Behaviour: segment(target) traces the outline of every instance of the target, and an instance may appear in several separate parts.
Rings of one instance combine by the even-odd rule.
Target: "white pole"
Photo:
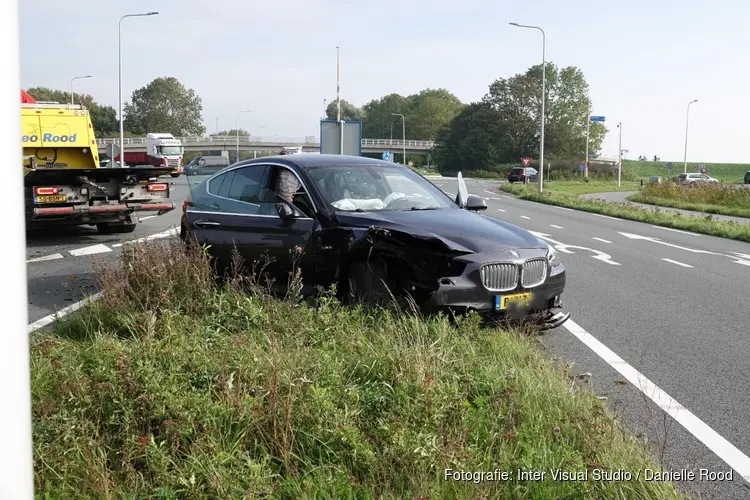
[[[406,155],[405,126],[405,116],[400,113],[391,113],[392,116],[397,116],[401,117],[402,121],[402,138],[403,164],[406,165],[407,163]],[[391,148],[392,146],[392,128],[391,129]],[[392,123],[391,126],[392,127]]]
[[[543,176],[544,154],[545,124],[545,111],[546,89],[546,34],[542,28],[538,26],[527,25],[523,25],[516,23],[508,23],[511,25],[516,27],[534,29],[539,30],[542,34],[543,39],[542,56],[542,93],[540,127],[540,155],[539,164],[540,168],[539,172],[538,189],[539,193],[543,193]]]
[[[340,47],[337,46],[337,88],[336,92],[337,98],[337,122],[341,122],[341,114],[340,91]]]
[[[622,186],[621,185],[622,162],[622,122],[618,123],[619,132],[619,136],[618,159],[618,187]]]
[[[120,134],[120,144],[119,159],[120,167],[125,167],[124,156],[124,126],[123,107],[122,84],[122,73],[121,30],[122,22],[125,18],[132,17],[141,17],[154,15],[158,15],[158,12],[147,12],[149,13],[135,14],[131,14],[122,16],[119,21],[118,32],[118,83]]]
[[[24,201],[22,190],[13,188],[7,191],[6,238],[3,246],[2,273],[5,285],[13,293],[7,293],[0,302],[0,315],[5,323],[0,333],[2,344],[0,351],[0,427],[3,431],[3,442],[0,448],[0,498],[30,500],[34,498],[29,359],[27,282]],[[0,1],[0,49],[4,54],[4,77],[0,81],[0,117],[3,133],[0,137],[9,165],[22,165],[22,149],[18,146],[17,139],[21,134],[20,108],[19,31],[18,0]],[[21,168],[10,168],[6,174],[9,186],[22,186],[24,181]]]
[[[697,99],[692,101],[687,105],[686,124],[685,140],[684,157],[684,173],[687,173],[687,160],[688,138],[689,116],[690,105],[698,101]]]

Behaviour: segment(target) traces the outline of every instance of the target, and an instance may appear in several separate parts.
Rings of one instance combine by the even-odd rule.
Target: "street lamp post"
[[[73,82],[78,79],[85,79],[92,78],[92,75],[88,75],[84,76],[77,76],[72,78],[71,81],[71,105],[74,104],[74,99]]]
[[[118,78],[119,82],[118,86],[119,104],[120,136],[120,149],[119,154],[121,167],[125,165],[124,160],[124,126],[123,109],[122,86],[122,73],[121,30],[122,22],[125,18],[132,17],[140,17],[158,15],[158,12],[146,12],[148,13],[130,14],[122,16],[119,21],[118,32]]]
[[[545,128],[545,111],[546,89],[546,64],[545,60],[546,44],[546,34],[541,27],[529,25],[523,25],[516,23],[509,23],[510,25],[521,28],[538,29],[542,34],[542,90],[541,113],[540,151],[540,172],[538,176],[538,189],[541,194],[543,190],[544,150]]]
[[[688,141],[688,137],[689,117],[690,105],[698,101],[697,99],[692,101],[687,105],[686,124],[685,140],[684,157],[684,173],[687,173],[687,157]]]
[[[236,131],[236,158],[235,162],[239,162],[239,117],[241,113],[248,113],[252,111],[253,110],[241,110],[237,112]]]
[[[618,122],[619,135],[618,158],[618,187],[622,186],[621,185],[622,160],[622,122]]]
[[[407,166],[406,151],[405,128],[405,118],[403,114],[397,113],[391,113],[392,116],[400,116],[402,119],[402,137],[403,157],[404,165]]]

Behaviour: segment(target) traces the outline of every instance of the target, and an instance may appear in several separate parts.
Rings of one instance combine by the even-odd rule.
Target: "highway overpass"
[[[280,151],[284,147],[303,147],[303,151],[312,152],[320,150],[320,145],[316,138],[274,138],[239,136],[239,150],[244,151]],[[362,139],[362,153],[380,153],[389,151],[399,156],[405,146],[407,155],[411,154],[426,155],[435,145],[435,141],[418,140]],[[191,151],[237,151],[237,138],[230,136],[210,136],[208,137],[178,137],[186,152]],[[124,138],[124,146],[125,152],[144,152],[146,148],[146,138]],[[105,154],[103,148],[108,144],[119,144],[119,138],[101,138],[96,140],[101,154]]]

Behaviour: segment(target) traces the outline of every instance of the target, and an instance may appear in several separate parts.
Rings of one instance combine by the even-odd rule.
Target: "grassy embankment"
[[[705,185],[693,188],[687,188],[671,183],[655,184],[645,185],[639,193],[628,196],[628,200],[640,203],[715,214],[740,217],[750,217],[750,189],[744,188],[737,188],[730,185]]]
[[[598,469],[636,471],[654,467],[644,447],[622,430],[600,401],[576,385],[570,372],[541,354],[533,338],[520,332],[481,329],[473,317],[452,326],[446,318],[424,319],[404,312],[342,307],[331,294],[309,303],[292,294],[280,301],[238,280],[220,290],[215,287],[205,259],[196,253],[186,254],[179,243],[156,242],[135,248],[118,267],[100,267],[103,298],[74,316],[57,323],[53,331],[36,336],[31,343],[35,476],[36,493],[45,498],[260,498],[541,498],[680,498],[672,483],[653,481],[595,481],[592,471],[587,482],[548,481],[485,481],[479,484],[445,478],[445,469],[472,471],[562,469],[575,472]]]
[[[750,242],[750,225],[716,220],[709,215],[705,217],[694,217],[638,207],[628,203],[615,203],[599,200],[583,199],[579,197],[581,189],[586,189],[575,185],[587,186],[592,183],[550,183],[543,193],[538,193],[535,185],[513,185],[505,183],[502,187],[503,191],[517,195],[521,199],[570,208],[578,210],[667,227],[743,241]],[[602,186],[597,186],[597,191],[587,192],[603,192]]]

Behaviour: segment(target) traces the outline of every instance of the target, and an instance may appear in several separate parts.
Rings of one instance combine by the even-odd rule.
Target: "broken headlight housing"
[[[551,244],[548,244],[547,257],[548,262],[551,267],[555,267],[561,263],[558,257],[557,251],[554,248]]]

